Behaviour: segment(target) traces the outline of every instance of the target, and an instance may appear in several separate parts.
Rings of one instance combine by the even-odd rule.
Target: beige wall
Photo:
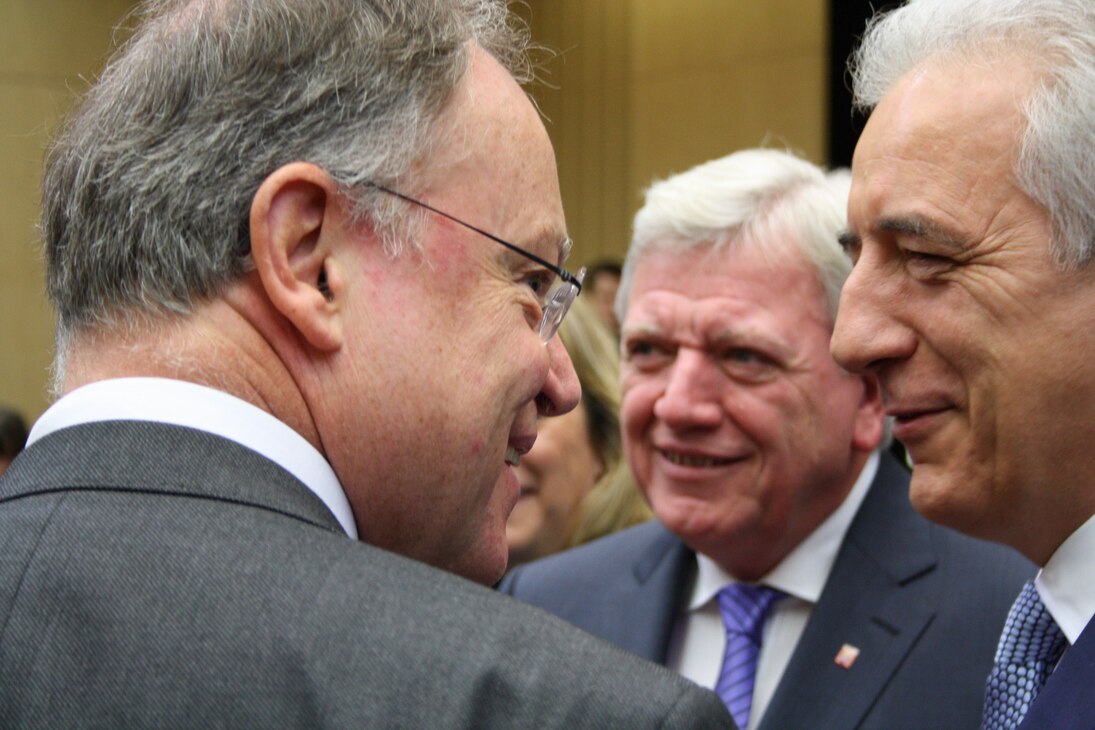
[[[559,160],[560,176],[577,265],[625,251],[632,217],[639,205],[641,190],[653,180],[737,149],[768,142],[797,148],[815,162],[824,162],[826,77],[825,0],[527,0],[534,38],[563,53],[549,63],[547,80],[559,89],[538,87],[533,90],[546,116]],[[14,404],[33,419],[44,409],[52,344],[52,319],[45,300],[36,231],[38,178],[50,128],[99,68],[110,45],[111,27],[131,6],[131,0],[1,0],[0,15],[0,153],[4,173],[0,178],[0,253],[0,403]]]
[[[556,147],[565,208],[575,245],[574,263],[586,263],[602,256],[621,256],[626,250],[631,218],[641,203],[641,191],[652,181],[738,149],[765,144],[795,148],[816,163],[824,163],[827,86],[827,0],[528,0],[533,38],[562,53],[547,64],[547,82],[559,88],[533,87]]]
[[[46,406],[49,364],[52,356],[52,316],[44,295],[43,273],[36,229],[40,167],[50,131],[84,85],[82,78],[91,78],[100,68],[110,44],[112,26],[128,11],[132,0],[3,0],[0,4],[0,120],[0,158],[3,166],[0,178],[0,250],[3,262],[0,266],[0,403],[13,405],[33,420]]]

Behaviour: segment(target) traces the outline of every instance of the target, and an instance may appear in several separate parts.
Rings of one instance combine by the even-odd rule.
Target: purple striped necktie
[[[715,691],[724,702],[738,727],[743,730],[747,727],[750,715],[762,630],[772,604],[786,595],[778,590],[766,587],[739,583],[728,585],[719,592],[717,599],[727,635],[727,643],[722,667]]]

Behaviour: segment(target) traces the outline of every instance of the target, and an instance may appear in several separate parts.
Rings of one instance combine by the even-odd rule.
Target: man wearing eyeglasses
[[[506,568],[505,522],[520,490],[512,468],[535,441],[538,418],[570,411],[580,397],[575,373],[555,334],[583,278],[560,268],[569,250],[551,143],[517,81],[525,76],[524,40],[501,2],[486,0],[294,0],[165,2],[143,5],[140,27],[91,91],[50,150],[44,182],[43,219],[50,295],[58,316],[57,401],[33,428],[30,445],[0,482],[0,721],[4,727],[733,727],[714,695],[486,589]]]

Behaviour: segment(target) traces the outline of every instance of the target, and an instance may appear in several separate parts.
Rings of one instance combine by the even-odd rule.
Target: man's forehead
[[[770,329],[780,313],[744,293],[728,293],[698,296],[676,291],[658,290],[645,293],[633,299],[627,315],[623,331],[671,336],[679,334],[715,339],[743,331]],[[795,312],[791,307],[784,311]]]
[[[853,160],[853,178],[862,153],[873,160],[884,154],[909,154],[931,160],[992,159],[1008,151],[1000,149],[1002,141],[1010,148],[1017,145],[1026,120],[1023,108],[1041,76],[1018,56],[1004,55],[980,62],[964,59],[932,58],[906,73],[891,87],[867,121]]]
[[[649,339],[716,353],[729,348],[759,349],[780,357],[790,357],[804,347],[806,342],[828,342],[832,329],[814,312],[788,310],[789,317],[756,306],[746,300],[721,300],[716,299],[690,300],[686,298],[654,297],[629,317],[622,329],[621,339],[625,344],[636,339]]]
[[[855,153],[849,203],[849,235],[841,241],[853,247],[871,235],[916,238],[957,254],[971,246],[990,216],[1018,194],[1014,179],[1014,164],[1025,119],[1019,108],[1015,89],[979,89],[980,106],[967,103],[944,104],[955,87],[955,79],[935,74],[903,80],[883,101],[868,122]],[[937,88],[948,92],[941,95],[932,95]]]

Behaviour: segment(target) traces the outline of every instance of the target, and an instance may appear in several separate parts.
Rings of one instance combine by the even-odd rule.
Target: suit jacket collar
[[[907,497],[909,473],[890,456],[883,454],[874,480],[845,537],[824,590],[764,717],[761,729],[799,725],[802,719],[793,713],[796,706],[835,706],[841,720],[833,726],[854,726],[910,650],[935,613],[931,600],[910,600],[908,592],[896,590],[930,573],[938,563],[930,538],[930,525],[914,511]],[[631,566],[633,581],[617,599],[620,612],[611,641],[652,661],[665,664],[675,625],[686,605],[696,570],[695,553],[656,520],[638,529],[655,533]],[[850,674],[832,662],[843,643],[855,644],[861,651],[857,664],[855,699],[843,690]],[[839,704],[831,702],[836,692],[845,697]],[[817,667],[826,667],[819,677]]]
[[[641,529],[649,529],[654,532],[653,539],[637,558],[632,570],[634,583],[626,589],[624,599],[620,601],[619,645],[654,662],[665,664],[675,623],[687,600],[689,588],[695,575],[696,565],[694,553],[659,522],[653,521]]]
[[[235,502],[274,511],[345,535],[334,516],[306,486],[273,462],[232,441],[194,429],[152,422],[106,421],[75,426],[54,432],[27,448],[0,481],[0,503],[35,494],[70,491],[127,491]]]
[[[928,523],[916,514],[907,498],[909,474],[888,455],[884,455],[877,475],[841,546],[833,570],[759,727],[766,730],[802,725],[801,707],[825,708],[813,718],[818,727],[853,727],[858,724],[935,615],[934,592],[918,581],[932,572],[937,563]],[[860,649],[853,671],[837,666],[834,659],[844,643]]]

